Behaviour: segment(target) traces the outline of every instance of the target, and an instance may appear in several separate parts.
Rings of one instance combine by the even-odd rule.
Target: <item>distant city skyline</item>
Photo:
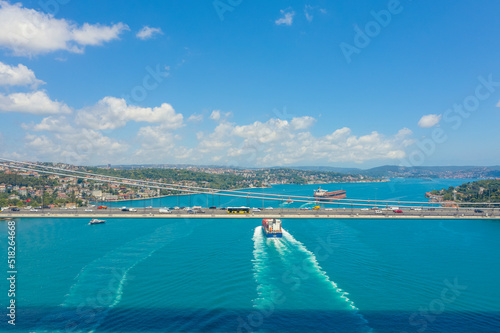
[[[58,162],[86,165],[155,164],[181,164],[255,167],[318,166],[368,168],[384,165],[419,166],[465,165],[480,166],[500,165],[499,133],[500,117],[500,43],[497,37],[500,26],[497,16],[500,4],[491,0],[480,3],[395,0],[329,3],[325,1],[206,1],[194,4],[177,1],[151,1],[144,3],[122,1],[88,2],[49,0],[15,2],[0,1],[0,157],[18,160]]]

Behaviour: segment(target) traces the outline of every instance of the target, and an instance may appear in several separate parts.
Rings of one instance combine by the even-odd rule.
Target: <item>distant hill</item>
[[[394,165],[387,165],[368,169],[348,168],[341,168],[321,166],[309,166],[292,167],[301,170],[324,171],[328,171],[344,173],[358,174],[371,177],[389,177],[418,178],[444,178],[485,179],[500,178],[500,166],[490,166],[486,167],[480,166],[426,166],[406,167]]]
[[[385,178],[394,178],[398,177],[409,178],[451,178],[474,179],[491,179],[500,178],[500,166],[424,166],[406,167],[394,165],[386,165],[368,169],[322,166],[292,166],[286,168],[296,170],[322,172],[331,172],[343,174],[360,175],[368,177]],[[206,169],[231,169],[240,170],[283,169],[283,167],[257,168],[253,167],[251,168],[227,166],[215,165],[200,165],[178,164],[146,164],[144,165],[112,165],[112,168],[125,169],[160,168],[197,169],[201,170]]]
[[[318,166],[296,166],[298,167],[292,166],[294,167],[289,167],[290,169],[303,170],[314,171],[327,172],[331,172],[355,174],[362,174],[364,170],[357,168],[344,168],[340,167]]]

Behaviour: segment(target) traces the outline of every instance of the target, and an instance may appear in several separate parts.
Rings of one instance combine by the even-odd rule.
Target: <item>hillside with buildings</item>
[[[458,203],[465,202],[469,203],[482,202],[500,202],[500,180],[479,180],[481,181],[468,182],[456,187],[450,187],[447,189],[436,190],[426,193],[426,197],[432,201],[450,203]]]
[[[53,174],[47,174],[40,171],[17,171],[5,165],[0,165],[0,207],[15,206],[81,206],[93,202],[99,202],[154,198],[155,197],[185,193],[176,189],[175,185],[182,188],[189,187],[196,187],[219,190],[266,187],[277,184],[318,184],[340,182],[371,182],[388,180],[356,175],[327,172],[285,169],[245,169],[188,167],[184,169],[176,168],[134,168],[122,169],[107,167],[87,167],[58,164],[41,163],[37,165],[41,165],[59,168],[60,173],[67,171],[88,172],[96,175],[89,179]],[[105,176],[109,176],[129,179],[120,183],[110,183]],[[156,182],[163,187],[172,185],[172,189],[157,189],[154,184],[144,185],[143,181]]]

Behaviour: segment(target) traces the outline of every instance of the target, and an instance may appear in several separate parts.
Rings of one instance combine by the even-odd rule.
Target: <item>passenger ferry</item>
[[[280,219],[263,219],[262,222],[263,229],[265,234],[266,234],[267,238],[281,238],[282,236],[281,221]]]
[[[97,224],[102,224],[106,222],[105,220],[96,219],[92,219],[88,224],[90,225]]]

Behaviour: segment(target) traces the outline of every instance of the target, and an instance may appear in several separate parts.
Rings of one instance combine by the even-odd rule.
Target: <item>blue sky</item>
[[[494,1],[442,1],[267,1],[225,0],[189,2],[183,1],[150,1],[146,2],[41,0],[17,2],[0,0],[0,155],[5,158],[87,164],[184,163],[240,166],[319,165],[368,168],[385,164],[408,165],[499,165],[500,85],[499,4]]]

